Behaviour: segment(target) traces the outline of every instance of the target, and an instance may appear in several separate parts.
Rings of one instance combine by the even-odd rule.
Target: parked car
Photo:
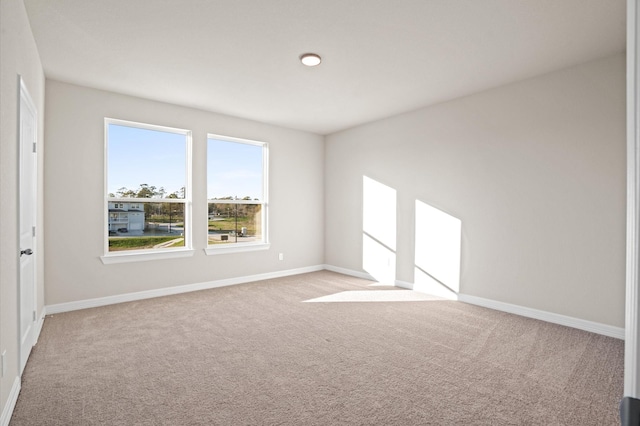
[[[109,232],[109,236],[113,236],[117,235],[117,232],[115,231],[110,230]]]
[[[119,228],[117,231],[120,233],[128,233],[128,229],[126,228]]]

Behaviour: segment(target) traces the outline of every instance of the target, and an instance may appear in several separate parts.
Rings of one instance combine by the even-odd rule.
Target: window
[[[236,250],[240,251],[267,248],[267,177],[268,149],[266,143],[208,134],[207,155],[208,246],[207,253],[211,254]]]
[[[121,255],[174,252],[191,248],[190,210],[191,206],[190,169],[191,131],[111,119],[105,119],[106,158],[105,235],[105,257]]]

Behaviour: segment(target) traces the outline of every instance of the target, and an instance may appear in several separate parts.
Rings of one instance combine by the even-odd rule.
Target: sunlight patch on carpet
[[[345,291],[304,301],[305,302],[378,302],[406,302],[425,301],[446,300],[440,297],[408,290],[396,290],[374,291]]]

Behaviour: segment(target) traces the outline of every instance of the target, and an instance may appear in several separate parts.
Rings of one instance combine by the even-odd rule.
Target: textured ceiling
[[[212,111],[321,134],[327,134],[367,122],[624,51],[625,46],[626,0],[219,0],[24,0],[47,78]],[[319,67],[305,68],[298,60],[299,55],[307,51],[319,53],[324,59]]]

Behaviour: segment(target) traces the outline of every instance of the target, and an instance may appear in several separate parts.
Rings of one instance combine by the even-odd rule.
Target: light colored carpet
[[[29,425],[547,425],[619,425],[617,406],[623,391],[623,341],[453,301],[425,300],[422,296],[364,297],[362,292],[399,291],[390,287],[371,286],[368,281],[324,271],[315,273],[48,316],[25,371],[22,388],[10,426]],[[343,292],[359,292],[352,303]]]

